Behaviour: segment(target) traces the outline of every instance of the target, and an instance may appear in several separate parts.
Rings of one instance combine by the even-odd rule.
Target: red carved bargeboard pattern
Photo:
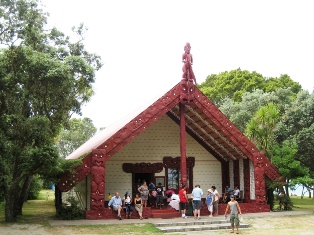
[[[180,84],[181,89],[180,98],[180,102],[184,104],[188,104],[193,102],[194,98],[194,94],[195,86],[192,79],[190,79],[186,81],[181,81]]]
[[[62,192],[66,192],[73,188],[74,186],[85,178],[90,174],[91,170],[91,154],[89,154],[82,160],[82,164],[78,167],[74,169],[75,173],[71,174],[73,173],[68,172],[60,177],[59,181],[56,185],[59,189]]]

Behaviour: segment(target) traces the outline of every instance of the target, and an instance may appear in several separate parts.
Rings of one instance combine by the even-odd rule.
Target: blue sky
[[[126,115],[149,100],[159,95],[161,91],[167,91],[180,81],[182,76],[182,66],[181,57],[185,43],[190,42],[192,47],[191,52],[194,58],[193,69],[198,83],[203,82],[208,75],[240,68],[244,70],[255,71],[266,77],[278,77],[282,74],[287,74],[294,80],[300,83],[303,88],[312,92],[314,85],[313,68],[314,45],[312,1],[308,0],[293,1],[289,0],[263,1],[240,0],[236,1],[232,0],[221,1],[201,0],[196,1],[176,0],[167,1],[127,0],[42,0],[50,14],[49,25],[55,26],[70,35],[70,28],[82,22],[89,28],[85,43],[87,49],[100,55],[104,63],[103,67],[97,74],[94,88],[96,93],[89,103],[83,107],[83,115],[92,119],[96,127],[105,127]]]

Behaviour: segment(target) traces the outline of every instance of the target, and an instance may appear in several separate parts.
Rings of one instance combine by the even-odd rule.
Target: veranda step
[[[226,229],[230,229],[230,222],[225,220],[216,220],[212,221],[189,221],[170,223],[158,223],[154,225],[164,233],[181,232],[193,231],[212,230]],[[246,224],[240,224],[239,228],[246,228],[250,225]]]

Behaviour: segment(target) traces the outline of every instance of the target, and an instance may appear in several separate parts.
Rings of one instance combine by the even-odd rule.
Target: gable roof
[[[273,166],[269,160],[264,156],[248,138],[244,136],[230,120],[194,85],[188,89],[184,82],[180,82],[167,92],[157,99],[148,103],[115,124],[99,132],[67,157],[67,159],[75,159],[85,154],[89,154],[84,159],[81,167],[77,168],[77,173],[74,181],[79,182],[90,172],[91,152],[96,151],[104,155],[107,160],[111,157],[142,132],[164,115],[168,115],[171,119],[179,125],[180,121],[180,103],[187,102],[184,106],[185,112],[184,114],[186,122],[186,132],[190,135],[219,161],[224,162],[231,160],[250,159],[255,164],[262,164],[265,169],[265,174],[273,181],[280,177],[277,168]],[[62,184],[67,188],[64,178]]]

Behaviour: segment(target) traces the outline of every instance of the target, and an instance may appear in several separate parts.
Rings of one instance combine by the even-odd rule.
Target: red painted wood
[[[185,126],[186,126],[185,119],[185,115],[184,117],[185,112],[185,108],[184,104],[180,103],[180,144],[181,162],[181,183],[182,185],[186,185],[187,179],[186,160],[186,133]]]

